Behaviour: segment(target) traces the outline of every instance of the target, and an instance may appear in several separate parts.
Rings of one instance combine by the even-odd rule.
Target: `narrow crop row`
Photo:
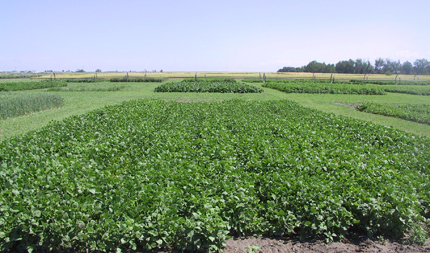
[[[62,81],[29,81],[27,82],[0,82],[0,91],[9,91],[28,90],[39,89],[55,87],[63,87],[67,86],[67,83]]]
[[[39,93],[37,94],[27,94],[18,96],[4,97],[0,97],[0,118],[3,119],[20,116],[28,113],[40,111],[62,106],[64,102],[62,97],[56,94],[47,94]]]
[[[335,83],[314,82],[310,81],[304,82],[298,82],[292,81],[288,82],[280,81],[273,81],[271,80],[262,85],[266,87],[279,90],[288,93],[309,93],[332,94],[347,94],[370,95],[384,95],[385,93],[381,88],[376,86],[360,85],[347,84]]]
[[[394,80],[351,80],[350,82],[354,84],[367,84],[386,85],[395,85],[399,83],[400,81],[400,85],[430,85],[430,82],[428,81],[413,81],[407,80],[401,81],[403,80],[397,80],[397,82]]]
[[[430,94],[430,86],[420,86],[402,85],[387,85],[382,88],[387,92],[400,93],[415,95],[420,95],[429,96]]]
[[[87,87],[67,87],[63,88],[59,87],[54,88],[50,88],[46,91],[66,92],[94,92],[113,91],[117,91],[122,90],[126,88],[126,86],[106,86],[108,87],[100,86],[97,87],[91,86]]]
[[[155,89],[155,92],[206,92],[229,93],[260,93],[264,91],[257,87],[242,83],[238,82],[234,79],[199,79],[196,81],[193,79],[185,79],[180,82],[176,82],[166,83],[159,86]]]
[[[421,104],[399,105],[393,105],[373,103],[365,103],[356,107],[356,109],[360,111],[387,116],[390,116],[420,123],[429,124],[430,126],[430,105],[426,104]]]
[[[264,102],[233,100],[216,103],[185,103],[140,100],[127,102],[54,123],[38,131],[0,142],[0,250],[59,249],[117,251],[140,248],[149,249],[159,248],[185,250],[220,251],[227,236],[256,234],[271,236],[293,235],[322,237],[330,240],[341,238],[351,231],[377,235],[403,236],[413,228],[420,227],[425,218],[430,218],[430,139],[408,134],[394,129],[310,109],[289,101],[272,101]]]
[[[110,82],[162,82],[166,80],[168,80],[168,78],[152,78],[147,77],[149,78],[112,78],[111,77]]]

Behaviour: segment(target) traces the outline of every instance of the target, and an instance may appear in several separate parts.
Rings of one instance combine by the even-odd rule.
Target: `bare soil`
[[[430,240],[429,238],[424,246],[414,245],[409,245],[405,242],[382,241],[375,241],[365,237],[361,237],[353,241],[344,240],[344,242],[325,243],[324,241],[301,241],[296,238],[277,239],[260,237],[248,237],[246,238],[236,238],[227,240],[223,253],[229,253],[268,252],[272,253],[279,252],[291,252],[302,253],[319,252],[323,253],[328,252],[338,253],[345,252],[421,252],[430,252]]]

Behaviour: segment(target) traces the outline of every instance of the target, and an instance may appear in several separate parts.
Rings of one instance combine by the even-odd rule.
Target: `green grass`
[[[0,120],[0,140],[2,140],[33,130],[43,127],[53,120],[57,121],[62,120],[73,115],[79,115],[107,105],[117,104],[123,101],[142,98],[158,98],[171,101],[202,101],[206,102],[226,100],[236,98],[246,100],[263,100],[261,101],[273,100],[290,99],[308,107],[331,113],[338,114],[389,126],[409,132],[430,137],[430,126],[404,120],[356,111],[353,107],[366,102],[391,103],[399,103],[406,104],[410,103],[421,104],[430,104],[430,96],[418,96],[396,93],[389,93],[383,96],[346,95],[338,94],[302,94],[292,93],[288,94],[274,89],[264,88],[264,93],[248,93],[246,94],[234,93],[157,93],[153,92],[159,83],[116,83],[120,85],[128,86],[122,90],[111,92],[56,92],[64,98],[64,104],[61,108],[40,112],[33,113],[22,117],[4,120]],[[30,91],[10,92],[17,95],[28,93]],[[108,82],[103,83],[97,83],[97,85],[112,85]],[[68,83],[72,87],[77,87],[81,84],[76,84]],[[46,90],[35,90],[34,92],[46,92]],[[261,85],[256,83],[255,86],[262,88]]]

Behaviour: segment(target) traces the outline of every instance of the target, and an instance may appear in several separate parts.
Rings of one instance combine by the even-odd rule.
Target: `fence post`
[[[263,76],[263,83],[267,82],[266,81],[266,73],[264,73]]]
[[[127,71],[126,76],[126,80],[128,83],[129,77],[129,75]]]
[[[53,73],[54,81],[56,81],[56,77],[55,73]]]
[[[312,76],[313,82],[316,80],[316,75],[317,74],[313,73],[313,78]]]
[[[204,73],[204,78],[206,78],[206,73]]]
[[[195,72],[195,81],[197,81],[197,72]]]
[[[51,81],[53,81],[52,72],[51,74]]]

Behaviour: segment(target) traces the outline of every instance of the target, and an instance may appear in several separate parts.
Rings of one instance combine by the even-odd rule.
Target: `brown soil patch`
[[[323,252],[334,252],[338,253],[345,252],[430,252],[430,238],[424,246],[414,245],[409,245],[397,242],[388,241],[384,242],[374,241],[368,238],[363,237],[358,239],[354,242],[340,242],[326,243],[323,241],[309,241],[301,242],[297,239],[293,238],[281,239],[276,239],[260,237],[249,237],[245,238],[236,238],[227,240],[223,253],[270,252],[294,252],[298,253]],[[259,246],[257,247],[252,247],[255,251],[250,251],[250,246]]]

